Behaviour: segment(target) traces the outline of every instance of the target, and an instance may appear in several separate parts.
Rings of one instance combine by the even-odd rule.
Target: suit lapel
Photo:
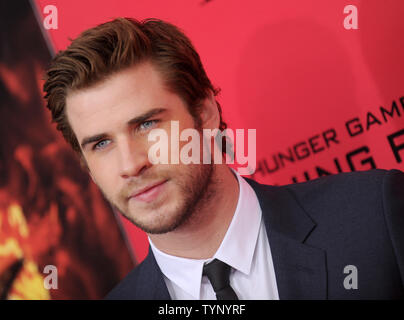
[[[156,261],[153,253],[151,248],[149,246],[149,252],[144,262],[143,270],[145,270],[145,274],[139,275],[139,287],[142,291],[142,295],[147,299],[156,300],[171,300],[167,287],[165,283],[163,275]]]
[[[302,208],[290,192],[286,188],[262,185],[251,179],[245,178],[256,193],[260,204],[267,233],[274,265],[278,291],[280,300],[295,299],[327,299],[326,255],[324,250],[308,246],[305,242],[315,227],[315,223]],[[150,247],[149,253],[144,262],[144,269],[148,272],[140,277],[141,285],[143,292],[149,299],[166,300],[171,299],[161,271]]]
[[[327,299],[327,287],[326,256],[323,250],[309,246],[305,242],[309,236],[311,231],[315,228],[315,223],[302,208],[293,196],[290,191],[283,187],[279,187],[262,185],[250,179],[246,178],[247,182],[249,183],[256,193],[260,204],[267,233],[274,265],[279,297],[281,299]]]

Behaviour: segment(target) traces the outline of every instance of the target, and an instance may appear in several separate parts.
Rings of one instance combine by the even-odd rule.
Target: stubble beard
[[[198,170],[195,169],[186,173],[184,178],[180,181],[170,180],[170,182],[174,182],[180,191],[180,196],[182,196],[182,201],[179,202],[173,213],[171,213],[172,217],[170,220],[164,223],[157,223],[153,225],[142,222],[133,215],[126,211],[121,209],[116,203],[107,198],[107,199],[112,205],[115,208],[132,223],[145,232],[149,234],[163,234],[197,223],[198,219],[198,212],[201,212],[204,208],[210,204],[215,193],[215,184],[214,180],[215,172],[215,168],[214,164],[198,164]],[[164,211],[159,213],[164,215]]]

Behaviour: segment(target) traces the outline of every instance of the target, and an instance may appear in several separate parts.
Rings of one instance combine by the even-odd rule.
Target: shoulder
[[[330,176],[299,184],[284,186],[299,203],[302,208],[316,222],[316,227],[307,243],[326,249],[330,266],[339,266],[335,270],[341,270],[341,266],[352,264],[360,267],[362,274],[374,275],[374,279],[370,279],[365,282],[368,287],[376,278],[385,279],[385,274],[389,274],[390,279],[394,278],[403,283],[404,275],[404,236],[402,231],[404,227],[404,172],[397,170],[386,170],[377,169],[368,171],[347,173]]]
[[[105,298],[107,300],[116,300],[139,299],[147,299],[147,297],[144,297],[144,292],[147,291],[145,287],[148,283],[145,283],[145,279],[152,277],[153,269],[151,266],[150,256],[149,256],[144,260],[126,275],[108,294]]]
[[[313,209],[321,207],[348,208],[353,212],[353,208],[358,209],[363,206],[383,206],[383,199],[390,191],[389,185],[397,180],[403,180],[404,173],[398,170],[392,170],[374,169],[374,170],[351,172],[322,177],[311,181],[283,186],[295,197],[297,201],[306,206]]]
[[[399,190],[404,189],[404,173],[398,170],[392,170],[374,169],[372,170],[342,173],[328,176],[324,176],[316,179],[305,182],[279,186],[267,185],[260,184],[254,180],[246,179],[255,190],[259,199],[263,200],[268,198],[267,202],[274,202],[278,203],[278,207],[287,208],[290,201],[294,202],[314,220],[318,222],[329,220],[333,223],[333,220],[346,218],[349,220],[355,220],[355,217],[359,216],[363,218],[371,218],[372,214],[377,216],[376,220],[380,220],[380,213],[385,211],[386,203],[392,202],[396,202],[403,198]]]
[[[374,169],[372,170],[364,171],[346,172],[328,176],[324,176],[310,181],[286,185],[284,187],[299,193],[303,192],[304,193],[309,191],[324,188],[326,188],[325,192],[329,189],[336,188],[345,187],[345,190],[350,189],[359,191],[358,187],[362,188],[366,186],[370,187],[381,184],[387,175],[393,172],[402,172],[398,170],[394,170]]]
[[[340,239],[346,246],[362,248],[369,246],[369,250],[390,246],[392,237],[400,234],[397,226],[404,227],[404,198],[403,194],[404,186],[404,173],[398,170],[389,170],[376,169],[367,171],[344,173],[324,177],[307,182],[283,186],[317,225],[312,239],[323,239],[320,241],[331,242]],[[329,243],[330,247],[336,244]]]
[[[266,210],[265,214],[283,221],[288,218],[288,210],[293,210],[310,218],[317,225],[314,234],[330,239],[342,237],[356,239],[363,237],[372,237],[385,235],[389,237],[387,233],[389,222],[404,219],[404,198],[401,190],[404,190],[404,173],[398,170],[390,170],[374,169],[374,170],[344,173],[330,176],[326,176],[306,182],[281,186],[263,186],[256,188],[260,200],[267,198],[266,203],[276,202],[275,210]]]

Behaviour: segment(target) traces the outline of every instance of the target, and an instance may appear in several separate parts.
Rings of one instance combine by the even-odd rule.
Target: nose
[[[132,138],[127,138],[119,144],[118,148],[118,152],[120,171],[120,176],[125,179],[138,176],[142,174],[146,169],[152,165],[148,159],[147,148],[141,143],[136,143]]]

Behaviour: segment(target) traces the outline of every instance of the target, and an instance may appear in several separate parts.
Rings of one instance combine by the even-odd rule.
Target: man
[[[241,176],[225,164],[152,163],[148,155],[152,144],[148,138],[153,129],[162,129],[171,136],[171,122],[178,121],[180,129],[225,129],[220,106],[215,99],[218,92],[207,77],[197,53],[185,35],[171,24],[153,19],[142,21],[120,18],[84,32],[54,58],[47,72],[44,88],[47,105],[58,128],[77,153],[93,179],[106,197],[122,214],[147,233],[150,244],[148,257],[108,294],[107,299],[336,299],[404,298],[404,237],[401,232],[404,225],[404,174],[397,170],[376,170],[358,173],[348,173],[327,177],[304,183],[279,187],[263,185]]]

